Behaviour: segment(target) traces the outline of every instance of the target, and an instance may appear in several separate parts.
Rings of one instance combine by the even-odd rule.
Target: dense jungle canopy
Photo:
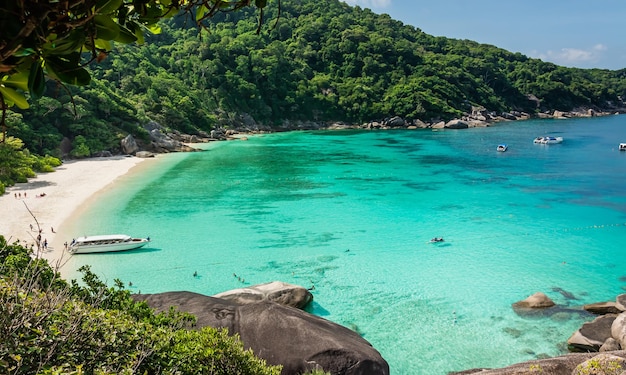
[[[203,30],[185,13],[160,21],[161,34],[144,33],[144,45],[112,43],[112,51],[86,66],[91,78],[89,85],[64,87],[48,80],[40,99],[30,98],[31,108],[24,110],[14,107],[7,114],[8,135],[21,139],[31,153],[61,157],[59,145],[64,137],[72,142],[72,156],[87,156],[103,150],[118,150],[120,139],[129,134],[140,140],[148,137],[143,125],[153,120],[168,128],[192,134],[202,130],[233,126],[233,119],[242,114],[250,115],[258,124],[277,127],[287,121],[339,121],[359,123],[395,116],[426,121],[456,118],[477,106],[498,112],[516,110],[531,113],[549,110],[567,111],[578,108],[612,109],[626,93],[626,70],[577,69],[563,67],[489,45],[428,35],[419,29],[359,7],[353,7],[337,0],[284,0],[263,2],[262,27],[259,28],[259,8],[245,7],[235,12],[216,13]]]

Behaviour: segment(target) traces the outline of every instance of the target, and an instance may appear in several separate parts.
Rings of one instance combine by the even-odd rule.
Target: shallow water
[[[188,290],[209,295],[244,286],[278,280],[315,288],[311,312],[355,330],[376,347],[390,364],[392,374],[437,374],[477,367],[499,367],[545,355],[554,356],[566,352],[565,341],[589,317],[579,312],[580,305],[612,299],[626,287],[625,255],[621,245],[626,238],[626,153],[617,151],[618,144],[626,141],[626,128],[623,115],[589,119],[510,122],[491,127],[462,130],[336,131],[294,132],[252,137],[248,140],[207,144],[207,152],[166,156],[143,174],[130,174],[76,218],[73,231],[76,235],[120,232],[154,239],[147,249],[132,252],[73,256],[68,264],[73,270],[85,263],[111,283],[116,278],[132,283],[132,292],[152,293],[175,290]],[[548,317],[521,318],[512,311],[511,304],[541,290],[563,307],[565,312]],[[533,138],[545,134],[565,137],[560,145],[533,145]],[[499,142],[509,144],[508,152],[495,152]],[[429,243],[435,235],[446,238],[444,243]]]

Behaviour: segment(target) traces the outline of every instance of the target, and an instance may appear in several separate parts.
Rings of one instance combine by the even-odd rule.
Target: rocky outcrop
[[[621,371],[615,372],[616,369],[615,364],[621,364],[622,360],[626,359],[626,351],[615,351],[610,353],[576,353],[552,358],[528,361],[512,365],[504,368],[496,369],[472,369],[459,372],[450,373],[450,375],[527,375],[535,374],[558,375],[605,375],[610,374],[621,375]],[[594,370],[594,364],[597,365]],[[609,372],[611,368],[613,372]]]
[[[538,292],[521,301],[519,301],[513,304],[513,309],[520,309],[525,308],[523,309],[534,308],[546,308],[550,307],[555,306],[554,302],[542,292]]]
[[[139,152],[139,147],[136,142],[134,138],[131,134],[130,134],[125,137],[125,138],[121,140],[121,148],[123,153],[129,155],[134,155],[138,150]]]
[[[162,153],[173,152],[184,152],[195,151],[195,149],[177,140],[170,137],[165,134],[159,129],[150,130],[151,147],[153,151]]]
[[[256,303],[262,301],[269,301],[278,303],[282,305],[289,306],[301,309],[313,301],[313,296],[310,291],[303,287],[278,281],[268,283],[255,285],[250,287],[232,290],[214,295],[213,297],[235,302],[239,304],[245,304]]]
[[[598,352],[600,348],[611,336],[611,327],[617,316],[616,314],[608,314],[597,317],[591,322],[584,323],[582,327],[573,334],[567,341],[570,351],[589,352]]]
[[[462,120],[456,119],[450,121],[446,123],[444,127],[448,129],[465,129],[469,128],[469,124]]]
[[[617,295],[615,303],[615,307],[622,311],[626,311],[626,294],[622,294],[618,296]]]
[[[626,349],[626,313],[621,313],[623,314],[618,315],[614,321],[611,327],[611,336],[619,343],[621,348]]]
[[[147,151],[137,151],[135,154],[136,157],[143,158],[151,158],[155,157],[155,154],[151,152]]]
[[[584,310],[596,315],[611,314],[617,314],[623,312],[625,309],[618,307],[617,303],[612,301],[602,302],[584,305],[583,308]]]
[[[238,334],[246,349],[250,348],[257,356],[266,360],[269,365],[283,365],[282,375],[301,374],[316,369],[322,369],[333,374],[358,375],[389,375],[389,365],[369,343],[356,333],[344,327],[298,309],[267,301],[248,304],[241,304],[226,300],[189,292],[168,292],[159,294],[143,295],[134,295],[133,299],[144,301],[151,307],[158,311],[167,311],[172,306],[196,316],[198,328],[208,326],[227,329],[230,335]]]
[[[623,308],[626,301],[626,293],[617,297],[615,303],[607,302],[585,305],[587,311],[604,312],[618,310],[619,314],[605,313],[586,323],[568,339],[568,346],[571,351],[584,351],[589,353],[574,353],[556,357],[525,362],[498,369],[473,369],[452,373],[458,375],[468,375],[472,374],[489,375],[512,375],[540,373],[554,375],[624,374],[626,367],[626,312]],[[547,300],[542,296],[535,294],[538,298],[521,301],[523,306],[543,306]],[[554,307],[546,307],[550,310]]]

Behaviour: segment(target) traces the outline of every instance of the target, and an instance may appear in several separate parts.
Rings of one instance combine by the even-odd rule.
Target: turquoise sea
[[[438,374],[478,367],[499,367],[544,356],[555,356],[566,352],[565,341],[589,317],[576,311],[583,304],[614,299],[626,286],[626,153],[617,151],[619,142],[626,142],[626,116],[612,116],[588,119],[546,120],[501,123],[491,127],[462,130],[318,131],[281,133],[251,137],[247,140],[205,144],[206,152],[165,155],[138,173],[128,174],[83,210],[71,230],[76,236],[120,232],[154,239],[144,251],[73,256],[66,267],[74,269],[85,263],[111,284],[115,278],[132,283],[131,291],[140,293],[187,290],[210,295],[244,286],[279,280],[312,288],[315,300],[309,311],[359,332],[388,360],[392,374]],[[541,290],[564,308],[564,312],[547,317],[524,318],[515,314],[510,305]],[[538,146],[531,141],[539,135],[563,136],[563,144]],[[499,142],[509,144],[508,152],[495,152]],[[435,245],[428,241],[437,235],[446,241]]]

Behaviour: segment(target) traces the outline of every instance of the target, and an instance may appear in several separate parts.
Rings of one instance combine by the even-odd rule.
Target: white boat
[[[619,146],[619,151],[626,151],[626,143],[620,143]]]
[[[130,250],[140,248],[144,246],[150,242],[150,238],[132,238],[131,236],[120,234],[115,234],[113,235],[107,235],[85,236],[74,239],[68,247],[68,251],[73,254],[86,253],[112,252]]]
[[[535,138],[533,142],[537,144],[556,144],[564,142],[562,137],[542,136],[540,137]]]
[[[506,144],[501,144],[497,146],[497,151],[499,152],[503,152],[507,151],[508,147]]]

